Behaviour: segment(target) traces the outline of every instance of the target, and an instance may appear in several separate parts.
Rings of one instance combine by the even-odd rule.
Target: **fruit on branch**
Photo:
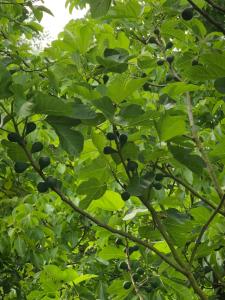
[[[52,176],[49,176],[46,178],[46,182],[50,188],[58,187],[57,186],[57,179]]]
[[[167,57],[166,58],[167,62],[170,64],[174,61],[174,57],[175,56],[171,55]]]
[[[131,171],[132,172],[136,171],[138,168],[138,163],[134,161],[128,160],[127,167],[127,171]]]
[[[154,31],[154,34],[159,35],[160,33],[160,31],[157,27]]]
[[[124,261],[119,264],[119,268],[123,270],[128,270],[128,266],[126,262]]]
[[[148,39],[148,43],[153,44],[157,44],[157,39],[156,41],[155,37],[151,36],[153,37],[151,37]]]
[[[116,150],[109,146],[105,146],[107,147],[104,147],[103,152],[106,156],[107,155],[112,154],[118,152]]]
[[[47,157],[40,157],[39,160],[39,165],[41,170],[42,170],[48,166],[50,165],[50,158],[46,156]]]
[[[135,282],[139,280],[139,275],[136,273],[135,272],[132,276],[134,281],[135,281]]]
[[[115,240],[115,244],[118,245],[116,246],[123,245],[123,243],[122,239],[118,238]]]
[[[167,82],[172,80],[173,78],[174,77],[170,74],[166,74],[166,80]]]
[[[161,173],[157,173],[155,176],[155,180],[157,181],[161,181],[164,177],[165,176]]]
[[[139,248],[136,244],[135,246],[132,246],[128,248],[128,252],[130,256],[133,252],[140,250],[139,249]]]
[[[120,146],[123,147],[125,145],[128,139],[127,135],[126,134],[122,134],[119,136]]]
[[[103,77],[103,81],[105,85],[108,81],[109,79],[109,76],[105,74]]]
[[[18,134],[14,132],[10,132],[12,133],[9,133],[7,137],[10,142],[15,142],[21,144],[22,144],[23,141],[22,137]]]
[[[162,59],[161,59],[157,61],[157,65],[161,66],[162,65],[164,64],[164,60]]]
[[[32,122],[28,122],[26,125],[25,134],[27,135],[32,132],[36,129],[36,124]]]
[[[188,21],[192,19],[193,17],[193,9],[191,8],[187,8],[183,10],[181,15],[183,19],[183,20]]]
[[[192,62],[192,66],[198,65],[198,60],[194,59]]]
[[[40,193],[44,193],[48,191],[49,186],[47,182],[39,182],[37,186],[37,188]]]
[[[29,166],[29,164],[24,162],[16,162],[14,166],[14,169],[16,173],[23,173]]]
[[[169,49],[171,49],[173,47],[173,43],[170,41],[168,42],[167,42],[166,46],[166,50]]]
[[[43,150],[43,144],[40,142],[36,142],[32,145],[31,152],[32,153],[34,153],[39,152]]]
[[[158,182],[154,183],[153,182],[153,187],[157,190],[161,190],[162,188],[162,184]]]
[[[144,269],[140,267],[138,269],[137,267],[137,271],[136,269],[137,274],[142,275],[144,274]]]
[[[124,191],[123,193],[122,191],[121,198],[125,201],[129,200],[130,196],[130,193],[126,191]]]
[[[107,139],[111,141],[114,140],[116,140],[116,136],[115,133],[112,132],[108,132],[106,136]]]
[[[125,289],[129,289],[130,288],[132,283],[129,281],[125,281],[123,284],[123,288]]]

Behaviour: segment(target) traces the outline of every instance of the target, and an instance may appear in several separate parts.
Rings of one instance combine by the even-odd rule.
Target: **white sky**
[[[44,6],[45,6],[51,10],[54,15],[54,17],[44,12],[44,16],[41,22],[42,26],[43,26],[45,31],[49,32],[51,38],[54,39],[57,37],[58,33],[62,31],[65,25],[72,19],[82,18],[84,15],[86,11],[84,10],[79,10],[79,11],[74,9],[72,15],[69,12],[67,8],[65,8],[65,4],[66,0],[44,0]]]

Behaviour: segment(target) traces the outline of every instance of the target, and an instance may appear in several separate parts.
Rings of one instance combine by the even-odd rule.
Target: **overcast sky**
[[[54,17],[48,14],[44,13],[44,16],[41,23],[45,30],[49,32],[52,39],[56,38],[58,33],[62,31],[65,25],[72,19],[76,18],[80,18],[84,16],[85,12],[84,10],[81,11],[73,10],[72,16],[68,11],[69,10],[65,8],[65,4],[66,0],[44,0],[44,5],[51,10],[54,15]]]

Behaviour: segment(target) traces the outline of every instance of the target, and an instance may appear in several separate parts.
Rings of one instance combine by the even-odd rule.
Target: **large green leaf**
[[[92,17],[96,18],[100,17],[104,15],[108,12],[109,9],[111,4],[111,0],[90,0],[87,2],[89,2],[91,10]]]
[[[165,115],[159,120],[157,124],[157,128],[159,136],[162,141],[166,141],[176,136],[185,134],[188,131],[186,130],[185,117],[183,116],[175,116]]]
[[[113,191],[106,191],[105,193],[100,199],[92,201],[91,206],[90,204],[89,210],[92,211],[98,208],[108,211],[116,211],[124,207],[124,202],[119,194]]]

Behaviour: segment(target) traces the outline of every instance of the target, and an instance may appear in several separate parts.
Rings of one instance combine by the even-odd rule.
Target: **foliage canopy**
[[[70,11],[90,5],[85,19],[70,21],[55,41],[38,54],[30,46],[43,30],[40,23],[44,13],[52,13],[37,1],[17,0],[0,0],[0,126],[1,139],[0,178],[0,294],[3,299],[61,299],[166,300],[225,299],[225,198],[224,194],[225,174],[225,22],[223,1],[185,0],[67,0],[66,5]]]

